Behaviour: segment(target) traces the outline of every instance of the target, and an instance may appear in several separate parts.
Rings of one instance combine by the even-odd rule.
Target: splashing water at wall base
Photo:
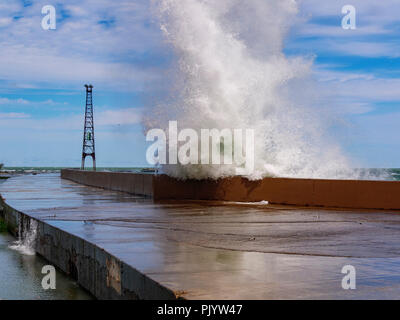
[[[32,220],[24,219],[20,219],[18,236],[18,240],[14,242],[15,243],[8,248],[15,250],[25,255],[35,255],[35,244],[37,233],[37,229],[38,225],[36,220],[30,219]]]

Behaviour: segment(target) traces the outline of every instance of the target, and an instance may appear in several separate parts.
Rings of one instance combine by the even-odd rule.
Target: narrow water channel
[[[26,255],[10,248],[16,239],[6,232],[0,232],[0,300],[18,299],[71,300],[80,300],[93,299],[91,295],[81,288],[72,280],[58,270],[56,272],[56,289],[52,289],[44,290],[41,285],[42,279],[46,275],[41,273],[43,266],[50,264],[38,255]]]

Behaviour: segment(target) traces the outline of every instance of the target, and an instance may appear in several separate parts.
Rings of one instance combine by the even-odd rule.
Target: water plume
[[[258,179],[269,176],[320,178],[355,178],[357,174],[352,170],[350,162],[343,154],[340,147],[328,134],[328,124],[324,116],[300,97],[306,89],[302,84],[307,82],[312,65],[312,60],[299,57],[288,58],[283,51],[283,41],[298,11],[297,4],[294,0],[267,1],[263,0],[159,0],[156,5],[162,32],[174,51],[177,61],[171,74],[171,94],[168,100],[156,105],[144,121],[144,129],[159,128],[167,130],[169,120],[177,120],[180,128],[191,128],[199,132],[201,128],[218,129],[230,128],[255,129],[255,169],[247,178]],[[162,166],[163,172],[179,178],[212,179],[235,175],[235,165],[167,165]]]

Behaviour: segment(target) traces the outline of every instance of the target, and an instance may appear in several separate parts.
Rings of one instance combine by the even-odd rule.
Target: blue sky
[[[151,101],[163,97],[168,79],[167,66],[174,58],[170,49],[165,45],[157,21],[153,15],[150,1],[72,0],[66,1],[0,0],[0,161],[9,166],[79,166],[83,124],[84,83],[94,84],[95,123],[98,166],[144,166],[146,145],[139,118]],[[399,125],[400,121],[400,22],[398,18],[400,2],[393,0],[382,2],[367,0],[338,1],[302,0],[299,4],[299,13],[285,42],[285,53],[290,56],[297,55],[314,57],[313,76],[319,92],[319,103],[330,106],[341,121],[341,126],[332,129],[348,154],[365,167],[400,167]],[[57,9],[57,30],[44,31],[41,27],[41,8],[49,3]],[[357,9],[357,30],[345,30],[341,29],[342,5],[351,4]]]

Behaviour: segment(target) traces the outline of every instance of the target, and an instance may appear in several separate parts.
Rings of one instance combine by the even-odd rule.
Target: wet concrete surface
[[[111,253],[161,284],[179,293],[182,297],[190,299],[328,299],[379,298],[398,299],[400,292],[400,211],[332,210],[278,206],[259,204],[241,204],[217,202],[158,202],[122,193],[83,186],[54,175],[38,175],[12,178],[0,186],[0,192],[10,206],[91,242]],[[341,284],[344,276],[341,272],[343,266],[349,264],[356,268],[356,290],[343,290]]]

